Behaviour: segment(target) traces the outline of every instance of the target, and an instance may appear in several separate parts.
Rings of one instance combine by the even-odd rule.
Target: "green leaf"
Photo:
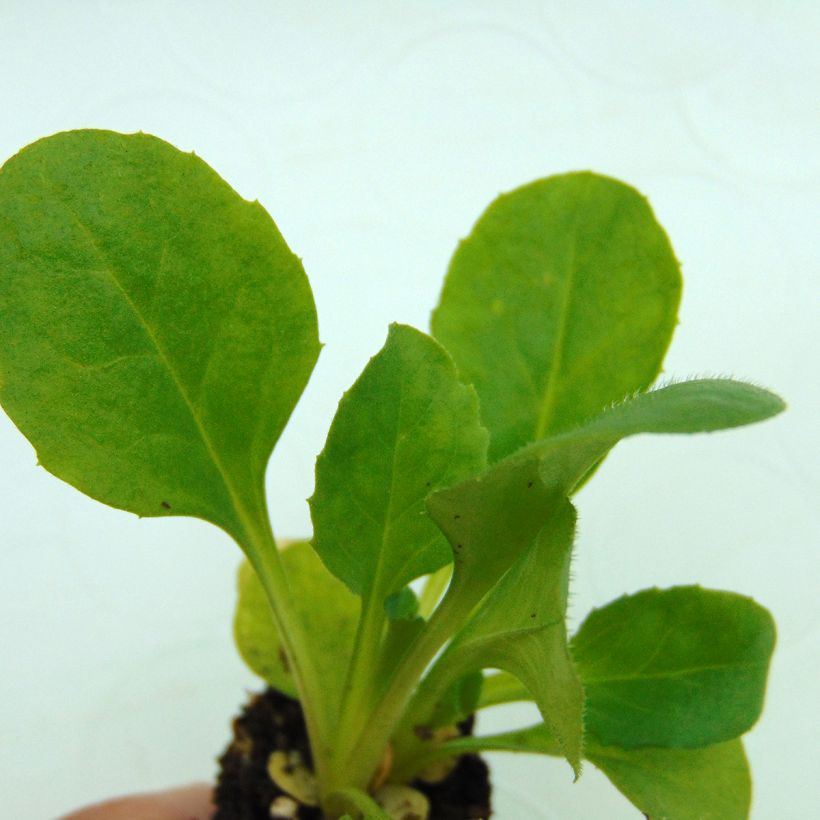
[[[426,504],[430,516],[445,535],[451,546],[454,564],[451,583],[439,608],[458,600],[458,610],[466,617],[472,609],[531,545],[554,510],[563,503],[561,493],[545,486],[539,471],[540,461],[538,453],[533,452],[501,461],[479,476],[435,493],[428,498]]]
[[[602,743],[627,748],[647,746],[698,747],[733,739],[751,728],[762,711],[768,668],[775,641],[775,627],[769,612],[750,599],[736,594],[691,587],[678,587],[665,590],[651,589],[623,597],[589,615],[572,641],[573,654],[587,694],[586,724],[588,732]]]
[[[573,430],[535,443],[519,451],[515,457],[526,459],[536,455],[541,459],[543,480],[549,485],[571,490],[620,439],[643,433],[686,434],[708,432],[737,427],[761,421],[778,414],[785,408],[783,401],[773,393],[753,385],[728,379],[701,379],[677,383],[631,397],[605,410]]]
[[[409,326],[392,325],[384,348],[371,360],[356,383],[343,398],[316,466],[316,489],[311,501],[315,547],[328,567],[356,593],[381,596],[380,602],[418,576],[434,571],[450,560],[449,550],[440,533],[424,513],[424,498],[437,488],[448,486],[484,469],[487,435],[479,423],[475,391],[459,383],[452,360],[434,340]]]
[[[435,666],[426,685],[434,692],[443,690],[462,674],[488,668],[503,669],[518,678],[529,690],[572,767],[579,775],[582,749],[584,694],[568,651],[565,621],[568,587],[568,575],[576,518],[575,510],[567,500],[557,506],[539,534],[535,545],[506,574],[489,594],[465,627],[455,638]]]
[[[123,135],[104,131],[72,131],[38,141],[8,161],[0,173],[0,399],[9,416],[34,445],[43,467],[96,499],[143,516],[190,515],[205,518],[242,539],[248,525],[267,526],[263,480],[267,460],[306,383],[319,352],[315,308],[304,270],[261,205],[242,200],[205,162],[147,134]]]
[[[419,601],[415,593],[411,587],[404,587],[386,598],[384,604],[385,612],[390,620],[407,620],[412,619],[419,613]]]
[[[353,643],[359,610],[359,600],[327,570],[308,542],[295,542],[282,549],[281,556],[297,617],[303,625],[303,633],[320,678],[326,701],[324,705],[333,721],[338,715],[339,701]],[[275,688],[295,698],[298,694],[263,588],[250,564],[245,560],[239,570],[239,594],[234,621],[234,637],[241,656],[251,669]]]
[[[613,179],[589,173],[574,173],[542,179],[501,196],[487,209],[453,256],[438,307],[432,316],[432,332],[452,354],[465,381],[474,384],[480,398],[483,421],[491,432],[490,458],[497,461],[527,443],[572,428],[613,401],[650,385],[657,375],[674,330],[681,289],[680,270],[668,240],[645,199],[632,188]]]
[[[431,492],[481,471],[486,463],[487,432],[479,424],[476,391],[460,382],[453,362],[443,348],[430,337],[410,327],[392,324],[385,344],[342,399],[316,466],[316,489],[310,501],[314,530],[314,546],[329,569],[362,599],[362,610],[344,693],[344,709],[334,734],[337,773],[352,753],[345,747],[366,731],[367,710],[383,680],[390,678],[397,655],[405,652],[400,640],[420,635],[418,621],[389,620],[384,602],[415,578],[434,571],[450,561],[450,551],[444,538],[425,512],[424,499]]]
[[[696,749],[673,749],[651,748],[627,750],[590,744],[587,756],[637,808],[652,820],[745,820],[749,816],[751,801],[751,775],[741,739]]]

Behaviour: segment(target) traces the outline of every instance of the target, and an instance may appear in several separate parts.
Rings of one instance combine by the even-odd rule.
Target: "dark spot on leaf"
[[[461,518],[460,514],[456,514],[453,516],[454,520],[457,520]]]
[[[278,650],[278,657],[283,668],[285,672],[290,673],[290,665],[286,654],[281,646],[280,646]]]
[[[431,487],[431,482],[429,481],[427,481],[425,485],[427,488]]]
[[[527,485],[528,488],[532,488],[534,483],[533,481],[529,481]]]
[[[536,618],[536,613],[532,612],[530,616],[532,619]]]
[[[161,505],[164,509],[169,510],[171,509],[171,505],[166,501],[162,500],[164,501],[161,501]]]
[[[427,726],[418,725],[414,727],[414,733],[419,739],[424,740],[431,740],[433,737],[433,731]]]

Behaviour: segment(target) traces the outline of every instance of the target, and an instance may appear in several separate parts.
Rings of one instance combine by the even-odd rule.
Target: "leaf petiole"
[[[329,736],[326,721],[321,718],[324,713],[320,706],[323,702],[323,695],[313,659],[309,652],[302,625],[294,613],[289,587],[273,532],[266,517],[264,528],[246,527],[248,542],[242,546],[264,590],[301,702],[308,734],[311,741],[311,748],[315,772],[320,785],[326,782],[330,764],[329,756],[326,749],[326,740]]]
[[[373,674],[386,619],[383,606],[379,604],[378,596],[371,594],[363,595],[363,604],[356,633],[354,646],[349,665],[338,729],[335,733],[333,768],[337,769],[342,766],[347,752],[345,740],[360,733],[367,720],[366,707],[372,693]]]

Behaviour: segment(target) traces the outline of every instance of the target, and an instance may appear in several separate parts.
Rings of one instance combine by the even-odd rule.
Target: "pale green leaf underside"
[[[582,749],[584,694],[568,650],[565,622],[570,558],[572,549],[576,516],[571,504],[565,501],[557,507],[540,532],[533,547],[510,569],[488,595],[466,627],[458,634],[436,668],[447,674],[450,665],[465,666],[468,672],[490,667],[503,669],[517,677],[529,690],[574,770],[579,774]]]
[[[452,354],[465,381],[474,384],[481,402],[482,419],[491,432],[490,455],[494,461],[535,440],[572,428],[607,405],[651,384],[656,378],[675,326],[681,288],[679,267],[668,240],[645,199],[635,189],[613,179],[589,173],[573,173],[540,180],[503,195],[490,205],[453,256],[438,306],[432,317],[432,332]]]
[[[436,570],[450,560],[449,548],[437,529],[424,513],[424,499],[432,492],[481,471],[486,463],[487,434],[478,421],[478,408],[474,391],[460,383],[450,357],[433,339],[410,327],[393,324],[384,347],[371,361],[340,403],[324,449],[316,464],[316,489],[311,501],[315,547],[328,567],[355,592],[367,594],[376,589],[383,598],[396,592],[414,578]]]
[[[333,720],[337,719],[340,697],[353,643],[360,606],[359,599],[329,573],[308,542],[295,542],[282,549],[281,556],[296,615],[302,623],[304,639],[310,643],[309,649],[325,695],[324,704]],[[298,695],[264,590],[249,562],[244,561],[239,570],[239,593],[234,620],[234,637],[240,654],[249,667],[272,686],[294,698]]]
[[[426,502],[428,513],[445,535],[451,546],[454,562],[452,580],[441,606],[456,597],[466,616],[471,610],[530,546],[551,514],[564,503],[561,493],[545,486],[539,472],[539,456],[533,453],[529,457],[509,458],[495,465],[482,475],[431,495]]]
[[[268,457],[308,378],[319,352],[315,308],[305,272],[262,207],[242,199],[201,160],[147,134],[124,135],[103,131],[73,131],[38,141],[8,161],[0,173],[0,398],[7,413],[34,445],[43,467],[104,503],[146,516],[182,514],[206,518],[242,538],[243,516],[262,521],[264,512],[263,477]]]
[[[623,597],[589,615],[572,641],[573,655],[584,685],[587,699],[586,723],[588,732],[603,743],[628,748],[647,746],[698,747],[733,739],[751,728],[762,711],[768,668],[775,641],[775,627],[769,612],[752,600],[737,594],[691,587],[679,587],[663,590],[651,589]]]

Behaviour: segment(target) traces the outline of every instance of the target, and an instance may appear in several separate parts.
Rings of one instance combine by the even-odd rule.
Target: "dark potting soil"
[[[270,688],[253,698],[233,723],[234,738],[219,760],[220,770],[215,791],[216,812],[214,820],[271,820],[270,807],[272,800],[285,794],[271,779],[267,772],[267,762],[272,751],[298,751],[308,766],[312,763],[302,711],[299,702]],[[410,784],[427,795],[430,805],[429,820],[477,820],[490,817],[490,788],[488,767],[478,755],[463,755],[450,775],[436,785],[418,781]],[[300,806],[297,820],[322,820],[322,812],[316,807]],[[458,727],[467,735],[472,731],[472,719]]]

